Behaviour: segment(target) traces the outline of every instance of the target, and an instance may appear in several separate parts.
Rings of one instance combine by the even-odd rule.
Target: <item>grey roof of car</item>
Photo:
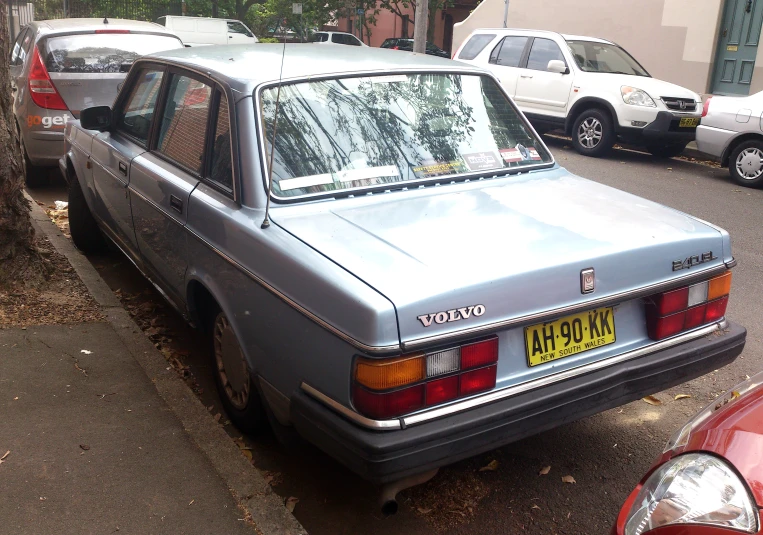
[[[484,73],[483,69],[448,59],[425,55],[393,50],[368,47],[335,47],[327,54],[325,46],[318,44],[269,44],[258,43],[249,45],[225,45],[185,48],[154,53],[143,58],[158,58],[177,65],[204,72],[230,85],[233,90],[248,94],[259,84],[276,81],[327,75],[343,75],[361,72],[388,72],[434,70],[467,71]],[[281,72],[282,56],[284,58],[282,77]]]
[[[174,36],[175,34],[157,23],[123,19],[107,18],[108,23],[104,25],[104,17],[98,18],[76,18],[44,20],[31,22],[30,26],[38,30],[42,33],[50,33],[86,31],[92,31],[100,29],[123,30],[137,30],[157,33],[161,33]]]

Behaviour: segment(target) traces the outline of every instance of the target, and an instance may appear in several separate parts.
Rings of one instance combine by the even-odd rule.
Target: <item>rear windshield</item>
[[[45,62],[48,72],[55,73],[111,73],[128,72],[133,62],[140,56],[164,50],[182,48],[182,43],[177,37],[135,33],[125,34],[81,34],[48,38],[44,44]]]
[[[470,60],[474,59],[495,37],[495,34],[475,34],[471,38],[463,48],[459,55],[459,59]]]
[[[363,188],[438,177],[498,172],[551,162],[552,158],[542,143],[535,137],[497,84],[489,76],[449,74],[408,74],[323,80],[283,85],[279,97],[277,88],[267,88],[261,94],[268,161],[270,157],[270,140],[276,130],[273,163],[273,194],[287,197]],[[274,116],[278,98],[278,121],[274,128]]]

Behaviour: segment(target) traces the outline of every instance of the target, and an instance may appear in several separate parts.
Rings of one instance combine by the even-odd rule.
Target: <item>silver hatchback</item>
[[[24,154],[27,182],[32,186],[48,173],[45,167],[55,167],[64,150],[63,133],[65,124],[73,118],[77,118],[81,109],[99,105],[111,105],[121,84],[135,59],[148,53],[184,47],[181,40],[171,32],[156,24],[136,20],[100,19],[66,19],[34,22],[22,29],[12,48],[10,60],[14,110]]]

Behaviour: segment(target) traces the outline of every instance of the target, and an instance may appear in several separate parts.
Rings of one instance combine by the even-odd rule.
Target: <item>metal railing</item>
[[[44,20],[48,19],[104,17],[126,19],[154,21],[159,17],[166,15],[182,15],[182,0],[34,0],[34,20]],[[9,0],[9,4],[27,4],[19,0]]]

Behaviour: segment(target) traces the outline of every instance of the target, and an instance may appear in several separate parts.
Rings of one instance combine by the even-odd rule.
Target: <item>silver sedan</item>
[[[705,103],[701,123],[697,129],[696,140],[699,151],[720,159],[722,166],[728,166],[730,175],[734,182],[745,187],[763,187],[763,91],[747,97],[711,97]]]

